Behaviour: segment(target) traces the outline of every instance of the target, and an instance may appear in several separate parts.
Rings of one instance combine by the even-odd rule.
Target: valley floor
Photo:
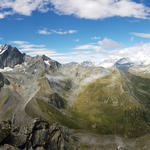
[[[101,135],[97,134],[89,133],[82,131],[78,132],[77,131],[74,135],[80,139],[79,142],[79,150],[149,150],[150,148],[150,134],[144,136],[139,138],[125,138],[115,135]]]

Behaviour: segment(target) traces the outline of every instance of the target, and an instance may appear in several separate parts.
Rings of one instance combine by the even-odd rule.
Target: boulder
[[[6,144],[4,146],[4,150],[19,150],[19,148]]]
[[[0,131],[0,142],[2,146],[3,144],[4,149],[16,150],[20,149],[31,150],[70,150],[70,147],[73,147],[73,139],[68,129],[62,126],[57,123],[51,125],[47,122],[43,120],[39,119],[35,119],[34,121],[27,126],[26,127],[20,126],[22,127],[17,127],[13,125],[12,126],[10,122],[2,122],[0,125],[1,126]]]
[[[0,145],[2,143],[10,136],[11,132],[11,123],[8,121],[3,121],[0,125]]]

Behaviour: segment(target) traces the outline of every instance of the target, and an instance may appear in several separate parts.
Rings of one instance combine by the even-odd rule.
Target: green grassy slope
[[[150,131],[150,125],[149,127],[150,120],[149,106],[146,107],[147,104],[149,104],[148,94],[143,94],[139,93],[139,90],[143,90],[148,92],[149,89],[145,88],[150,86],[150,80],[141,79],[140,77],[135,76],[128,73],[119,73],[116,69],[113,74],[104,78],[95,81],[83,87],[81,92],[76,99],[75,106],[74,110],[77,117],[81,119],[81,124],[86,128],[100,133],[109,134],[119,134],[125,136],[134,137],[139,136],[146,133]]]

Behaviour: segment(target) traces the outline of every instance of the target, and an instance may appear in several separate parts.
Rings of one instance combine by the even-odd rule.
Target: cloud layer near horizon
[[[0,19],[4,18],[9,15],[18,14],[29,16],[31,15],[33,11],[39,11],[44,13],[49,11],[53,11],[58,14],[63,15],[73,15],[80,18],[93,19],[100,19],[117,16],[124,17],[130,17],[146,19],[150,14],[150,8],[145,6],[141,3],[138,3],[132,0],[1,0],[0,3]]]
[[[27,54],[32,56],[41,55],[46,55],[51,58],[58,61],[63,64],[66,63],[72,62],[76,62],[80,63],[84,61],[90,61],[94,63],[95,65],[99,65],[105,67],[110,67],[118,60],[122,58],[127,58],[133,62],[137,63],[138,64],[143,64],[147,65],[150,64],[150,59],[149,61],[150,55],[150,43],[148,43],[137,45],[131,47],[113,50],[109,51],[104,48],[102,49],[101,47],[98,51],[97,48],[102,46],[97,44],[96,50],[94,46],[94,45],[87,44],[87,45],[76,47],[73,52],[67,53],[60,53],[55,50],[48,49],[45,45],[40,45],[30,44],[29,42],[23,41],[12,41],[11,43],[15,44],[21,51],[26,53]],[[105,39],[102,40],[97,43],[105,41]],[[110,46],[110,43],[107,44]],[[105,45],[106,47],[106,42]]]

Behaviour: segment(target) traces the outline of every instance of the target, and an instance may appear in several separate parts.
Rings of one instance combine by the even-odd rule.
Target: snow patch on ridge
[[[9,46],[7,45],[3,45],[5,46],[1,46],[0,49],[0,55],[4,53],[6,50],[7,52],[7,50]]]
[[[13,71],[13,69],[9,67],[5,67],[4,69],[0,69],[0,72],[6,72]]]
[[[44,63],[50,66],[50,64],[49,60],[45,60]]]

